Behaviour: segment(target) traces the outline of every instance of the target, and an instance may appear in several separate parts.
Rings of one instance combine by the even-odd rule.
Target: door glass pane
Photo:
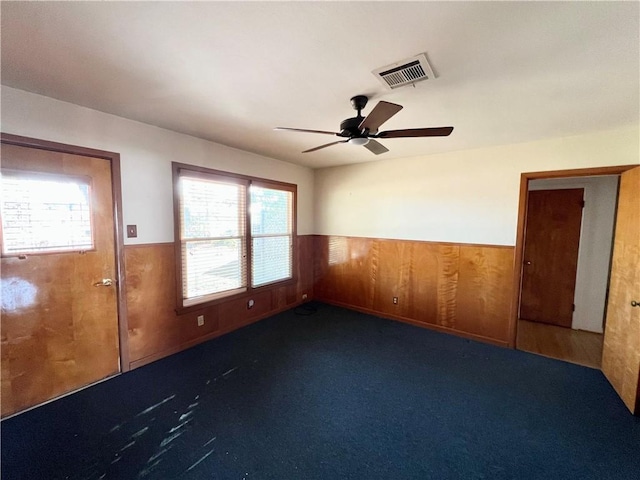
[[[2,219],[3,255],[52,252],[89,250],[94,248],[92,231],[91,196],[90,183],[88,179],[61,175],[44,175],[21,172],[9,172],[3,171],[1,180],[2,198],[1,205]]]

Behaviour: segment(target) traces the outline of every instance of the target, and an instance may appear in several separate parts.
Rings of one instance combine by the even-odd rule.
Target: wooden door
[[[640,415],[640,193],[640,166],[622,174],[620,184],[609,292],[604,339],[602,370],[631,412]]]
[[[2,352],[1,387],[3,416],[28,408],[119,372],[118,312],[117,305],[115,244],[111,168],[109,160],[68,154],[21,146],[2,144],[3,195],[11,188],[15,191],[40,191],[40,200],[26,194],[7,204],[9,195],[4,195],[1,273],[2,289],[2,317],[1,326]]]
[[[520,305],[520,319],[552,324],[570,328],[572,324],[577,265],[583,205],[583,189],[550,190],[529,191],[528,201],[524,251],[524,263],[522,272],[522,289]]]

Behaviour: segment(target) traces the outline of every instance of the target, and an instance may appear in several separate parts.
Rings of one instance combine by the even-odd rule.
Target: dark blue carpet
[[[330,306],[319,304],[317,313],[305,317],[289,311],[2,422],[2,479],[401,479],[640,479],[640,418],[632,417],[599,371],[471,341]]]

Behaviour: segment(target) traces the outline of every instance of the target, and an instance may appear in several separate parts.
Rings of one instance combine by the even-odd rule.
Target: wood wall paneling
[[[455,329],[509,343],[509,320],[511,300],[511,290],[513,270],[513,248],[495,248],[480,246],[466,246],[460,246],[456,301],[456,318]]]
[[[397,240],[325,236],[316,236],[314,241],[316,249],[315,267],[316,281],[314,292],[317,299],[390,317],[505,345],[509,343],[509,321],[512,281],[513,247],[470,245]],[[393,297],[398,297],[398,304],[393,304]]]
[[[129,339],[129,353],[132,362],[168,349],[178,343],[185,342],[189,338],[176,320],[175,307],[175,285],[174,244],[162,244],[131,246],[125,247],[125,263],[126,269]]]
[[[316,236],[316,266],[318,273],[314,287],[315,298],[328,299],[344,304],[372,309],[374,287],[372,261],[377,261],[377,253],[371,250],[379,246],[374,239],[338,237]]]
[[[415,254],[409,266],[411,273],[410,291],[413,298],[409,297],[405,307],[406,317],[430,324],[451,328],[455,327],[456,309],[456,289],[458,274],[458,259],[459,247],[454,245],[413,242]],[[432,301],[436,306],[435,318],[430,311]]]
[[[306,235],[302,236],[297,236],[298,257],[298,261],[296,265],[297,271],[297,300],[301,299],[303,294],[307,294],[307,299],[310,300],[314,297],[314,281],[315,283],[314,270],[315,242],[313,235]]]
[[[378,254],[371,264],[376,270],[371,277],[374,281],[374,293],[373,310],[415,320],[419,322],[448,327],[453,326],[455,315],[455,278],[457,274],[457,246],[435,244],[397,240],[377,240],[378,246],[372,250]],[[393,303],[394,296],[398,298],[398,304]]]
[[[363,274],[362,278],[370,277],[373,291],[373,297],[371,302],[365,302],[373,310],[390,314],[400,315],[407,300],[406,296],[409,291],[409,267],[413,251],[412,247],[409,243],[400,241],[396,242],[385,240],[375,241],[371,252],[372,256],[370,264],[371,271],[369,275]],[[398,304],[393,303],[393,297],[398,297]]]
[[[174,243],[139,245],[130,245],[125,248],[130,359],[132,369],[223,334],[301,303],[303,292],[311,299],[313,294],[313,236],[297,236],[298,250],[296,284],[263,288],[212,306],[180,315],[176,314],[175,293],[176,274],[174,248]],[[197,315],[204,315],[205,324],[201,327],[197,326]],[[255,300],[253,307],[248,309],[247,302],[251,299]]]

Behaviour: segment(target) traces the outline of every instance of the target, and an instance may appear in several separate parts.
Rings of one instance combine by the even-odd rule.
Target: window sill
[[[179,306],[175,309],[176,315],[181,315],[203,310],[214,306],[244,298],[250,299],[251,295],[283,287],[294,285],[297,283],[297,278],[293,277],[293,278],[281,281],[271,283],[257,287],[242,289],[242,291],[234,290],[238,293],[233,293],[199,303],[195,304]]]

